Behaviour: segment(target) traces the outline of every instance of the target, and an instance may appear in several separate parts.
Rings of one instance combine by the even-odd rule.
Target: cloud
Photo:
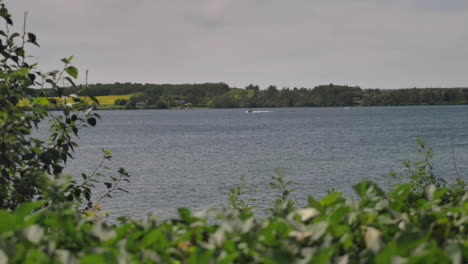
[[[42,45],[41,49],[34,51],[40,63],[50,68],[62,57],[75,54],[78,67],[90,69],[91,82],[169,82],[173,83],[223,81],[236,86],[244,86],[248,84],[313,87],[317,84],[329,82],[360,85],[366,87],[397,88],[415,86],[455,86],[468,85],[468,78],[463,70],[468,68],[468,31],[465,27],[468,23],[468,2],[459,0],[438,1],[434,0],[358,0],[354,1],[336,0],[235,0],[93,0],[70,1],[58,0],[10,0],[6,3],[16,15],[30,10],[29,28],[37,34]]]
[[[463,12],[467,10],[468,10],[468,1],[464,0],[447,0],[443,1],[437,0],[413,0],[411,1],[410,2],[412,7],[418,9],[435,12]]]
[[[228,11],[232,0],[207,0],[201,5],[200,11],[198,15],[199,21],[203,24],[207,26],[214,26],[222,24],[226,11]]]

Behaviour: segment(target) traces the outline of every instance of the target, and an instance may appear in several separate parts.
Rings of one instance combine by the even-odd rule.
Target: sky
[[[264,88],[271,84],[280,87],[312,87],[321,84],[357,85],[364,88],[451,87],[468,87],[468,0],[235,0],[15,0],[6,0],[6,5],[13,14],[17,29],[21,30],[23,13],[28,12],[27,29],[36,34],[41,47],[31,49],[31,53],[44,71],[61,67],[60,59],[71,55],[75,56],[74,63],[81,71],[82,82],[85,69],[89,70],[89,83],[135,82],[142,83],[188,83],[225,82],[231,86],[242,87],[252,83]]]

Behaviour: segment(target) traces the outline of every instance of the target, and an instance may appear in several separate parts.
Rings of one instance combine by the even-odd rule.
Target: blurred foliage
[[[464,194],[456,203],[443,202],[443,196],[449,189],[428,185],[423,193],[414,192],[410,184],[402,184],[387,194],[372,182],[364,181],[354,186],[359,199],[343,198],[340,192],[332,192],[320,200],[310,196],[307,207],[300,209],[289,209],[265,218],[256,218],[250,210],[212,209],[199,213],[193,213],[188,209],[179,209],[179,218],[162,222],[151,218],[139,221],[122,219],[120,224],[110,225],[97,220],[94,216],[84,218],[62,204],[41,211],[41,202],[23,204],[13,212],[0,210],[0,261],[14,263],[227,263],[468,263],[468,195]]]

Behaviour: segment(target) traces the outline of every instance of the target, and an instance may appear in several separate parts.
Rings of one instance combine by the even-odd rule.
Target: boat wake
[[[249,113],[268,113],[273,111],[258,111],[252,110],[248,110],[244,112]]]

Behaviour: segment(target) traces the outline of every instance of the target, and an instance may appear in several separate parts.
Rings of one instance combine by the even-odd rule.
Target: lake
[[[113,215],[124,215],[134,217],[143,217],[150,212],[165,218],[175,216],[177,207],[189,207],[196,210],[211,207],[228,206],[227,189],[238,183],[241,176],[245,176],[249,183],[259,186],[256,196],[258,205],[267,208],[274,194],[267,186],[275,169],[284,171],[287,178],[293,181],[292,187],[296,189],[293,198],[301,205],[305,204],[309,194],[321,197],[331,188],[342,191],[347,195],[353,195],[352,186],[363,179],[370,179],[385,187],[389,187],[389,171],[402,171],[402,160],[418,158],[415,138],[423,138],[435,151],[435,171],[452,181],[456,175],[453,156],[460,175],[468,173],[468,106],[415,106],[409,107],[293,108],[256,109],[260,113],[246,113],[244,109],[164,110],[140,110],[98,111],[103,120],[94,128],[83,129],[80,133],[79,148],[76,153],[76,159],[69,164],[67,171],[77,175],[80,171],[91,172],[102,155],[101,148],[112,148],[114,159],[107,165],[116,170],[120,167],[126,168],[132,175],[130,184],[123,185],[130,193],[118,193],[103,203],[103,209],[113,210]]]

